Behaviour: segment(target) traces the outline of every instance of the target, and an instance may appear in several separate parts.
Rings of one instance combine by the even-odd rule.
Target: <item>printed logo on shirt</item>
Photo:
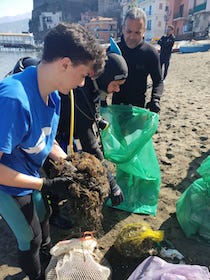
[[[46,127],[42,129],[42,132],[37,142],[34,147],[30,147],[27,149],[22,148],[22,150],[29,154],[37,154],[41,152],[45,148],[46,144],[45,140],[46,136],[50,135],[52,130],[52,128],[50,127]]]

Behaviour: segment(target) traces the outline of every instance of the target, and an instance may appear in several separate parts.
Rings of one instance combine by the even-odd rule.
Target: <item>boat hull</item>
[[[191,45],[185,46],[180,46],[179,51],[182,53],[187,53],[202,52],[208,51],[210,48],[210,44],[205,44],[203,45],[195,45],[189,46]]]

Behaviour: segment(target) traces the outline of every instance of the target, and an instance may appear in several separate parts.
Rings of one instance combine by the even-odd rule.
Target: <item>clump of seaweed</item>
[[[109,194],[109,184],[107,178],[107,171],[99,160],[94,156],[85,152],[77,152],[67,158],[68,159],[58,161],[52,164],[49,170],[49,178],[60,177],[66,177],[70,178],[71,182],[68,189],[68,196],[65,202],[65,216],[69,218],[73,223],[74,227],[81,232],[86,231],[93,231],[100,232],[102,229],[102,208]],[[62,189],[60,195],[62,198]]]

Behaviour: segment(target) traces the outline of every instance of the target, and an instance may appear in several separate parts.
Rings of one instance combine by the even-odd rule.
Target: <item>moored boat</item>
[[[208,51],[210,48],[210,44],[199,44],[195,45],[195,44],[193,45],[186,45],[180,46],[179,51],[179,52],[183,53],[187,53],[202,52]]]

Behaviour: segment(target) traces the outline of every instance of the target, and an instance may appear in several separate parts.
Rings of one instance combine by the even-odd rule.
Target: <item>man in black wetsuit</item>
[[[160,56],[161,72],[164,64],[164,70],[163,79],[164,81],[167,75],[170,62],[171,55],[173,46],[175,41],[174,30],[174,26],[170,25],[169,25],[166,32],[166,35],[161,37],[161,38],[158,42],[158,43],[161,47],[160,52]]]
[[[146,20],[146,16],[143,10],[139,8],[133,8],[127,12],[123,23],[121,40],[118,44],[127,63],[128,67],[128,77],[125,83],[121,86],[120,90],[117,94],[113,93],[112,104],[121,104],[138,106],[144,108],[145,106],[153,112],[159,113],[160,109],[160,100],[163,90],[163,81],[162,81],[160,64],[159,55],[155,48],[144,41],[144,37]],[[146,94],[147,88],[147,79],[150,74],[152,81],[152,89],[151,98],[147,105],[145,103]]]

